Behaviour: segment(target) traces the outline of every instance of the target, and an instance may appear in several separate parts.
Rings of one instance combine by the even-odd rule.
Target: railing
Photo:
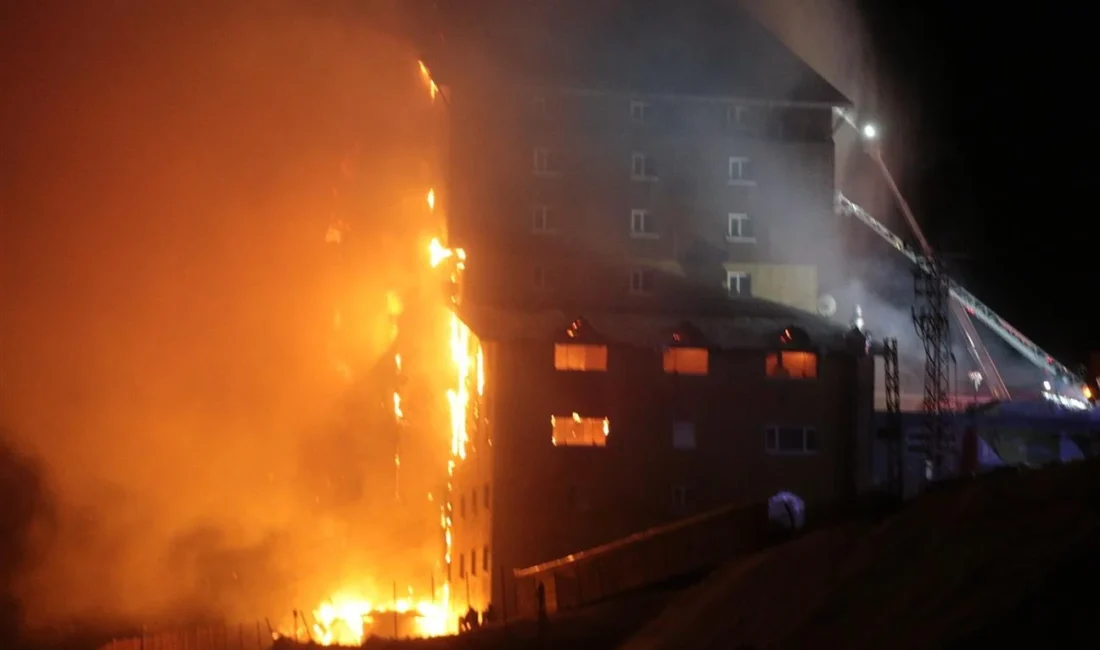
[[[98,650],[267,650],[273,646],[272,634],[260,623],[253,625],[241,624],[237,625],[217,624],[159,631],[147,631],[135,636],[113,640],[101,646]]]
[[[548,613],[575,608],[640,588],[661,583],[708,569],[730,559],[756,551],[767,545],[767,504],[758,504],[746,507],[728,507],[647,530],[617,541],[532,567],[515,571],[519,615],[531,616],[537,613],[537,585],[542,585]]]

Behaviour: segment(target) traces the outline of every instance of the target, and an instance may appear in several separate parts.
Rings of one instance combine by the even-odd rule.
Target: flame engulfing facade
[[[425,188],[422,203],[429,216],[429,231],[410,256],[418,260],[403,285],[387,292],[385,304],[391,348],[379,374],[392,377],[392,391],[382,399],[392,407],[392,506],[410,512],[411,521],[427,524],[399,532],[427,539],[411,539],[410,543],[438,547],[437,560],[422,567],[403,567],[403,576],[419,570],[423,577],[416,585],[393,583],[379,589],[392,569],[378,567],[379,575],[350,575],[308,614],[296,614],[287,635],[325,645],[360,645],[367,635],[398,636],[436,636],[456,631],[457,625],[448,578],[453,532],[452,477],[468,455],[469,432],[479,426],[479,399],[485,388],[484,366],[478,340],[457,316],[466,252],[444,246],[445,224],[442,199],[445,193],[433,186]],[[344,333],[348,326],[342,314],[349,293],[341,291],[333,312],[333,369],[351,383],[356,370],[347,356]],[[338,269],[354,261],[346,260],[342,249],[352,226],[338,210],[323,239],[333,249]],[[422,61],[418,67],[434,110],[432,119],[438,120],[440,90]],[[445,135],[437,124],[433,146],[436,157],[446,152]],[[442,177],[438,163],[425,162],[430,177]],[[346,160],[341,169],[346,175],[351,166]]]

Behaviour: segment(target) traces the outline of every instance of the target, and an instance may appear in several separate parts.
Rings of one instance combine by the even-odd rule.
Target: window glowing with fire
[[[575,412],[570,415],[551,416],[550,420],[552,429],[552,443],[556,446],[589,446],[602,447],[606,446],[609,433],[609,419],[605,417],[582,417]]]
[[[606,346],[600,345],[567,343],[569,344],[555,344],[555,355],[554,362],[556,370],[575,371],[607,371],[608,350]]]
[[[766,373],[768,377],[775,378],[798,379],[816,379],[818,357],[814,352],[785,350],[780,352],[771,353],[766,356]]]

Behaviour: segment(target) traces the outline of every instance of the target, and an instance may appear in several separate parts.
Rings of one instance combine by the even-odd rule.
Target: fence
[[[578,607],[632,590],[705,570],[732,558],[759,550],[768,543],[768,519],[766,503],[745,507],[728,507],[641,532],[621,540],[536,566],[515,571],[518,610],[521,615],[531,616],[537,613],[536,586],[542,585],[548,613]]]
[[[152,632],[148,631],[132,637],[117,639],[101,646],[98,650],[267,650],[273,646],[272,634],[258,622],[255,626],[242,624],[238,625],[217,624]]]

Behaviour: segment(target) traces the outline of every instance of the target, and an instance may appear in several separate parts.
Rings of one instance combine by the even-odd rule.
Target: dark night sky
[[[880,89],[888,104],[889,121],[903,124],[906,151],[888,150],[888,157],[906,170],[904,188],[934,245],[953,255],[954,273],[968,288],[1042,346],[1068,364],[1083,360],[1089,350],[1100,349],[1100,335],[1093,324],[1096,225],[1093,198],[1097,127],[1090,100],[1089,53],[1095,59],[1092,28],[1083,4],[1068,10],[1056,2],[962,10],[958,4],[942,0],[919,2],[877,2],[868,0],[859,2],[883,70]]]

